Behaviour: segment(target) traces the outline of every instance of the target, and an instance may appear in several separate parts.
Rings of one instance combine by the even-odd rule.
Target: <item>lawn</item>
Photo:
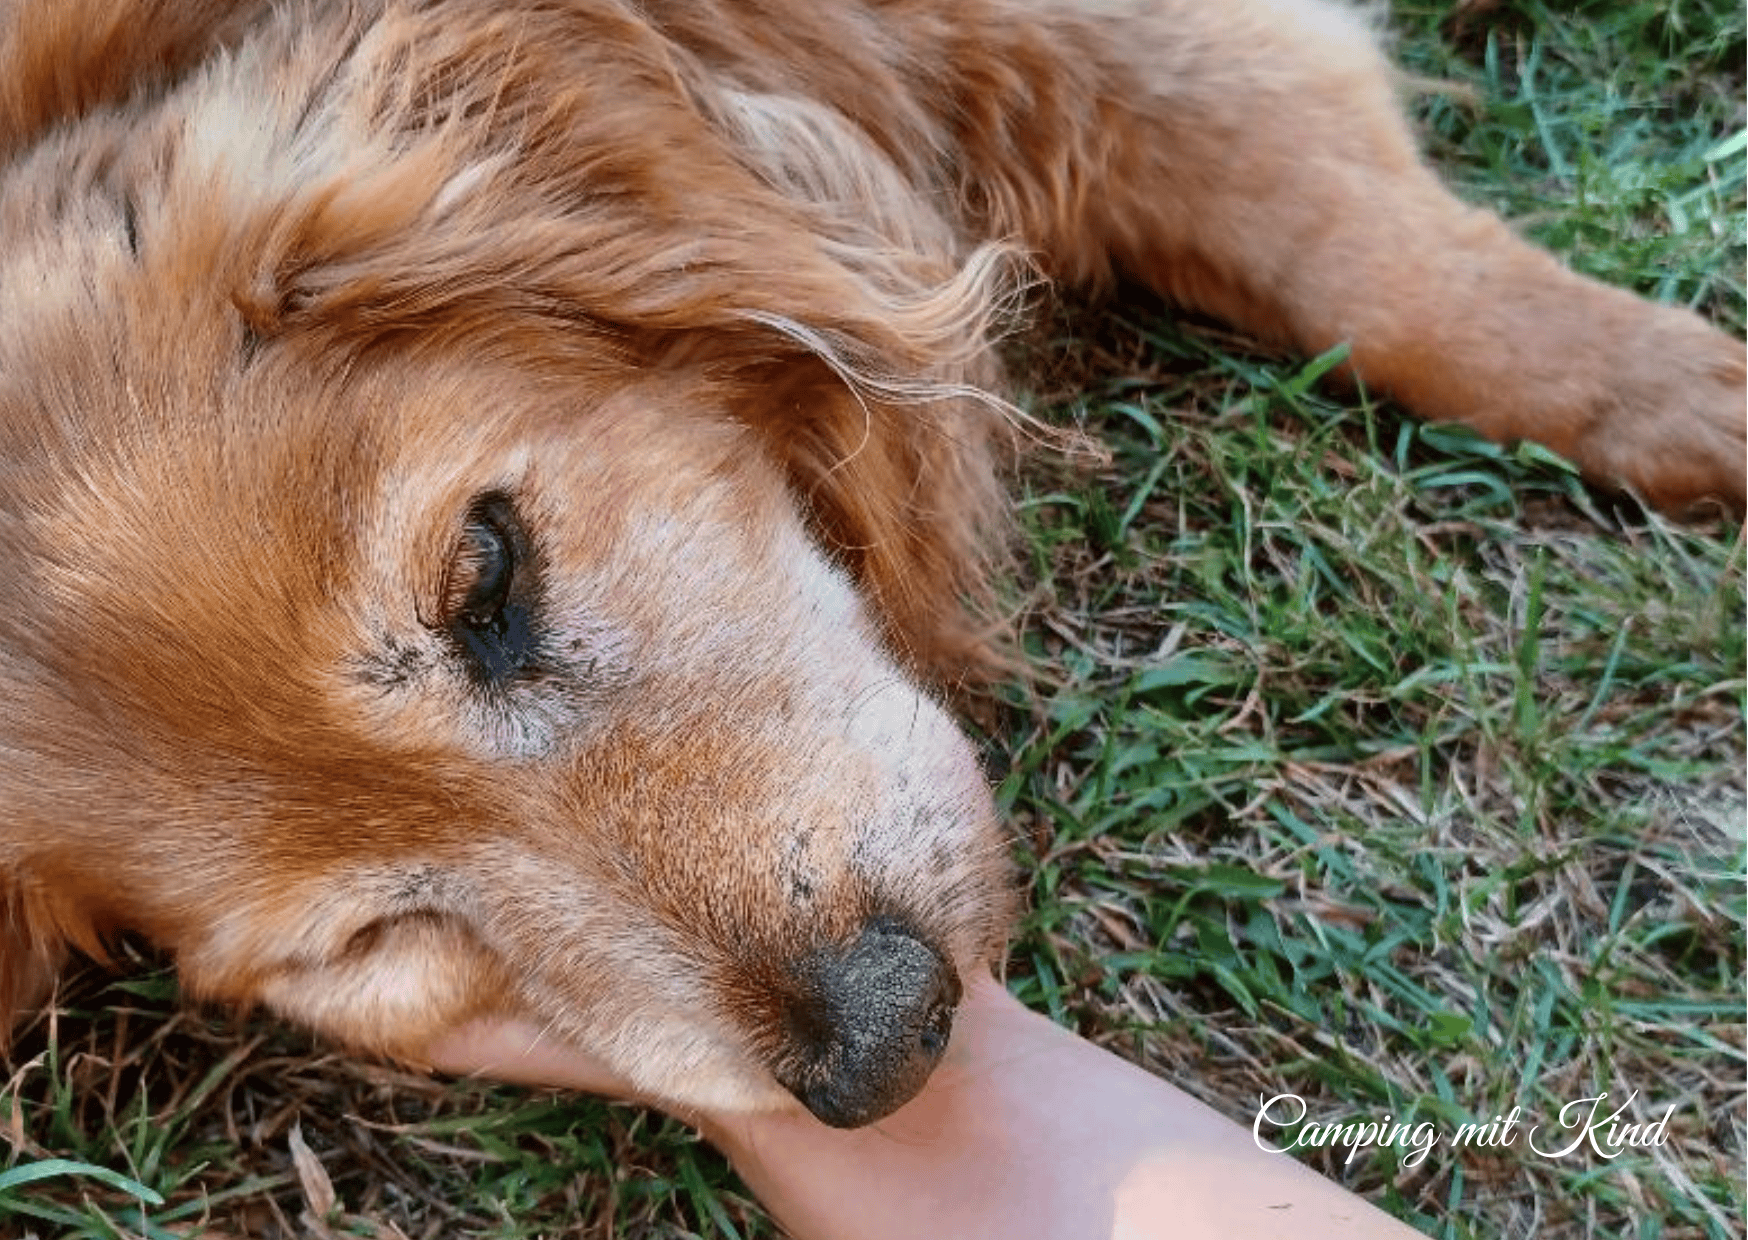
[[[1028,1005],[1179,1084],[1248,1126],[1262,1097],[1295,1094],[1320,1124],[1393,1116],[1443,1139],[1405,1165],[1402,1149],[1304,1152],[1310,1163],[1435,1237],[1737,1237],[1743,1230],[1744,1063],[1744,543],[1736,521],[1675,525],[1586,489],[1549,455],[1406,422],[1386,403],[1331,392],[1317,378],[1328,365],[1261,350],[1136,296],[1056,313],[1021,343],[1034,407],[1096,436],[1108,461],[1042,458],[1019,479],[1025,575],[1014,583],[1031,684],[1010,686],[972,712],[1011,828],[1028,910],[1012,950],[1007,983]],[[25,1031],[0,1073],[0,1237],[586,1237],[774,1236],[731,1170],[679,1123],[637,1109],[478,1084],[448,1085],[343,1058],[269,1022],[178,1009],[172,978],[137,959],[134,969],[77,975],[54,1011]],[[1464,197],[1515,218],[1577,268],[1694,307],[1743,334],[1745,228],[1744,12],[1734,1],[1395,3],[1399,58],[1426,85],[1415,106],[1434,159]],[[1542,1126],[1542,1151],[1566,1144],[1551,1134],[1565,1104],[1609,1092],[1643,1122],[1667,1118],[1661,1144],[1561,1157],[1514,1144],[1456,1148],[1457,1128],[1513,1109]]]

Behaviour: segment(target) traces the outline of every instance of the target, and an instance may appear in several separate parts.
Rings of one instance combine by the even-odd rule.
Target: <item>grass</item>
[[[1406,422],[1385,404],[1331,395],[1314,381],[1324,363],[1281,357],[1131,298],[1114,308],[1065,310],[1030,346],[1039,405],[1081,421],[1111,452],[1097,469],[1040,460],[1022,479],[1025,641],[1044,687],[1010,690],[978,719],[1028,890],[1008,984],[1030,1004],[1250,1123],[1260,1095],[1298,1094],[1318,1123],[1392,1116],[1448,1135],[1419,1165],[1401,1167],[1397,1151],[1306,1151],[1305,1159],[1435,1237],[1719,1237],[1740,1235],[1744,1210],[1744,545],[1739,525],[1675,526],[1585,490],[1557,460]],[[475,1084],[447,1085],[331,1055],[288,1029],[177,1009],[171,981],[144,963],[118,977],[85,972],[15,1049],[0,1098],[0,1236],[758,1237],[776,1233],[720,1159],[679,1124],[639,1110]],[[1487,3],[1395,5],[1400,57],[1415,74],[1457,84],[1418,105],[1431,151],[1461,194],[1503,210],[1582,269],[1744,328],[1744,14],[1734,3]],[[1453,1149],[1448,1134],[1518,1108],[1546,1126],[1563,1104],[1607,1090],[1649,1121],[1670,1110],[1667,1142],[1619,1157],[1541,1157],[1523,1147]]]

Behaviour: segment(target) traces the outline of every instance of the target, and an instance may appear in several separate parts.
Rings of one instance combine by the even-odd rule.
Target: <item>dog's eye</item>
[[[504,679],[527,664],[534,650],[529,611],[517,576],[524,538],[512,504],[507,497],[491,495],[474,502],[445,575],[442,610],[443,624],[485,680]]]
[[[455,573],[452,583],[455,593],[450,600],[454,620],[476,627],[490,626],[508,603],[515,566],[515,554],[504,530],[488,516],[483,514],[469,521],[464,528],[461,542],[453,566]]]

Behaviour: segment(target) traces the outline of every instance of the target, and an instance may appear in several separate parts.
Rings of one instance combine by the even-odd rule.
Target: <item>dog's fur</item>
[[[1349,340],[1354,371],[1421,414],[1544,443],[1664,506],[1744,501],[1743,349],[1696,318],[1580,279],[1446,194],[1417,159],[1372,34],[1353,11],[1319,0],[238,0],[3,0],[0,20],[0,557],[10,589],[0,631],[0,1017],[40,1000],[70,945],[98,955],[108,935],[136,931],[172,953],[192,994],[271,1007],[353,1046],[418,1060],[434,1036],[475,1014],[527,1015],[605,1056],[649,1095],[696,1106],[776,1106],[794,1077],[793,962],[839,949],[873,918],[891,919],[963,972],[1000,953],[1009,908],[1002,845],[975,762],[930,689],[992,663],[987,582],[1003,524],[995,464],[1010,423],[988,343],[1028,262],[1064,285],[1131,277],[1257,334],[1315,351]],[[518,644],[495,670],[466,636],[493,554],[513,554]]]

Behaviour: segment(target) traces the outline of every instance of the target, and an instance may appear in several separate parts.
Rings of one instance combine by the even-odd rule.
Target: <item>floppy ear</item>
[[[15,872],[0,876],[0,1045],[4,1044],[12,1028],[31,1010],[47,998],[67,953],[60,933],[49,925],[42,899],[31,895],[23,877]]]
[[[700,369],[723,381],[736,415],[760,433],[827,548],[861,581],[895,645],[919,670],[951,683],[991,669],[990,563],[1003,543],[1003,504],[992,458],[1009,406],[987,393],[997,374],[987,343],[1019,282],[1003,246],[962,252],[935,211],[853,127],[812,104],[729,90],[638,23],[597,31],[611,17],[551,7],[506,22],[460,22],[400,9],[360,30],[343,65],[277,91],[286,114],[260,121],[280,136],[227,147],[235,115],[260,112],[259,86],[240,76],[247,58],[212,78],[188,128],[211,137],[217,160],[203,173],[186,152],[160,220],[230,228],[230,299],[255,339],[308,331],[323,336],[330,359],[379,347],[486,349],[528,368],[555,367],[621,379],[627,370]]]

